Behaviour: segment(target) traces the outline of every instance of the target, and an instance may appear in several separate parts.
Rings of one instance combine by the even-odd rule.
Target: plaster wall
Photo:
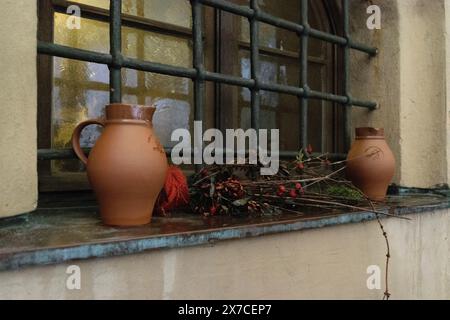
[[[397,159],[397,173],[394,181],[402,186],[426,188],[448,183],[448,158],[447,153],[448,125],[446,83],[448,65],[445,60],[449,50],[446,28],[449,28],[448,15],[449,1],[439,0],[428,1],[424,0],[378,0],[374,1],[352,1],[352,36],[363,43],[371,43],[379,48],[379,55],[371,60],[361,53],[352,52],[352,91],[355,96],[373,99],[379,102],[379,109],[372,112],[355,108],[353,115],[353,123],[355,127],[364,126],[385,127],[388,141]],[[366,26],[366,20],[369,16],[366,12],[367,7],[372,4],[380,6],[382,17],[382,25],[380,30],[369,30]]]
[[[37,92],[36,67],[36,1],[22,0],[5,0],[1,2],[0,19],[0,71],[0,201],[0,218],[34,210],[37,200],[37,168],[36,131]]]

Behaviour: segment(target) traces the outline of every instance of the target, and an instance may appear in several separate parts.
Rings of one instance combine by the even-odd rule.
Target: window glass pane
[[[280,28],[275,27],[265,23],[259,23],[260,33],[259,39],[260,43],[260,47],[266,47],[285,51],[298,52],[300,47],[300,41],[297,34]],[[275,1],[260,0],[259,5],[262,10],[274,16],[300,24],[300,1],[287,0]],[[328,19],[322,19],[325,15],[324,10],[322,5],[310,1],[309,12],[309,23],[311,27],[320,30],[329,32]],[[325,48],[328,43],[311,37],[309,44],[309,55],[314,56],[321,57]],[[248,19],[242,16],[240,26],[240,41],[246,43],[250,43],[250,29]],[[248,5],[249,1],[243,1]]]
[[[284,50],[296,52],[299,50],[299,37],[293,32],[288,31],[283,29],[277,28],[268,24],[261,23],[259,24],[260,32],[259,40],[260,42],[260,47],[265,47],[278,49],[284,51]],[[241,21],[241,28],[240,41],[246,43],[250,43],[250,29],[249,25],[248,20],[243,18]]]
[[[298,59],[285,58],[266,55],[260,55],[260,73],[261,81],[267,83],[276,83],[285,85],[298,86],[299,84],[299,72]],[[239,55],[241,69],[240,67],[241,77],[250,79],[251,75],[250,52],[246,50],[240,50]]]
[[[52,116],[52,148],[59,149],[72,147],[70,141],[73,130],[78,123],[87,119],[100,118],[103,114],[104,107],[109,101],[109,72],[107,67],[108,66],[54,57],[54,68]],[[62,171],[67,172],[76,172],[84,169],[79,161],[73,160],[57,160],[52,162],[52,171],[57,173]],[[89,126],[83,132],[81,139],[81,145],[84,147],[89,147],[93,145],[101,132],[100,128],[96,126]]]
[[[123,0],[123,12],[147,18],[189,28],[191,27],[191,9],[190,2],[186,0]]]
[[[286,50],[295,52],[299,50],[299,38],[295,33],[263,23],[259,23],[259,28],[260,32],[259,39],[261,47],[275,48],[281,50]],[[275,1],[259,0],[260,9],[276,17],[282,18],[294,22],[299,23],[300,19],[300,1],[284,0]],[[241,21],[241,36],[240,40],[246,42],[250,42],[250,29],[248,19],[242,16]],[[248,6],[250,1],[245,1]]]
[[[284,150],[295,151],[299,149],[299,123],[298,100],[296,97],[284,94],[274,93],[265,91],[261,91],[261,96],[267,96],[271,95],[276,104],[270,106],[262,104],[260,112],[260,129],[279,129],[280,139],[279,144],[280,150]],[[238,126],[241,128],[246,129],[250,128],[251,111],[249,101],[245,101],[241,100],[239,105],[238,122]],[[250,95],[250,91],[247,89],[242,89],[244,95]]]
[[[136,58],[147,61],[155,62],[185,67],[192,67],[192,46],[190,40],[173,36],[160,34],[127,27],[123,27],[122,30],[123,46],[122,50],[124,55],[129,57]]]
[[[183,27],[190,28],[192,23],[190,2],[187,0],[122,0],[122,12],[126,14],[132,15],[171,24]],[[76,2],[109,10],[109,0],[78,0]]]
[[[78,1],[74,1],[74,2],[82,4],[88,5],[105,9],[107,9],[109,10],[110,5],[110,1],[108,0],[76,0]]]
[[[58,149],[71,147],[70,141],[73,130],[78,123],[87,119],[102,117],[104,107],[109,101],[109,71],[107,66],[98,64],[54,57],[53,80],[52,129],[52,148]],[[62,45],[105,53],[109,53],[109,28],[108,23],[81,18],[82,29],[67,29],[66,24],[68,15],[55,12],[54,25],[54,42]],[[82,164],[76,160],[54,160],[52,164],[52,172],[56,174],[62,172],[77,172],[83,170]],[[98,126],[89,126],[83,132],[80,144],[84,147],[91,147],[100,134],[101,130]]]
[[[285,19],[294,22],[300,22],[300,1],[298,0],[294,1],[290,0],[279,0],[275,1],[267,0],[259,0],[258,2],[260,9],[271,14],[271,15]]]
[[[109,25],[105,22],[89,19],[81,18],[81,29],[68,29],[66,23],[69,15],[59,13],[55,13],[54,26],[54,43],[64,45],[80,49],[89,50],[104,53],[109,53]]]
[[[329,19],[322,4],[310,1],[309,23],[311,27],[325,32],[330,32],[331,30],[330,26]],[[326,51],[331,45],[324,41],[310,37],[309,40],[309,55],[316,57],[323,57]]]

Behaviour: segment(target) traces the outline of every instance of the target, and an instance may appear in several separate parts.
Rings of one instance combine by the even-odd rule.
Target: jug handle
[[[80,138],[82,131],[86,126],[91,125],[96,125],[105,126],[105,122],[99,119],[95,119],[93,120],[89,120],[79,123],[76,127],[73,133],[72,138],[72,146],[75,153],[80,160],[86,165],[87,165],[88,158],[87,158],[82,149],[80,145]]]

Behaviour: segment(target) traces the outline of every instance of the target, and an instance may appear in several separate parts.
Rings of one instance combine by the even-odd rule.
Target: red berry
[[[282,194],[286,192],[286,187],[284,185],[280,185],[278,190],[280,194],[281,192]]]
[[[304,189],[302,186],[299,191],[302,195],[305,193]]]
[[[215,215],[217,211],[217,207],[215,206],[211,206],[210,210],[209,210],[211,215]]]
[[[302,187],[301,183],[296,183],[295,188],[298,190],[302,189]]]
[[[297,164],[297,167],[299,170],[303,170],[305,166],[303,166],[305,165],[301,162]]]
[[[295,189],[292,189],[289,194],[291,196],[289,197],[296,198],[297,197],[297,193]]]
[[[311,154],[313,151],[312,145],[310,144],[309,144],[306,150],[307,152],[307,153]]]

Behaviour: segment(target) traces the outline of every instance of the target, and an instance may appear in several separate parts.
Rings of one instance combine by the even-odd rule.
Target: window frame
[[[342,0],[342,35],[335,35],[311,28],[308,23],[308,0],[301,0],[302,11],[305,12],[300,23],[294,23],[260,11],[257,0],[250,0],[250,7],[240,6],[231,1],[215,0],[191,0],[192,10],[192,30],[121,13],[121,0],[110,0],[116,9],[109,15],[109,10],[78,4],[88,16],[110,21],[111,33],[111,54],[98,54],[84,50],[60,46],[53,43],[53,14],[75,2],[61,0],[39,0],[38,64],[39,96],[39,106],[38,126],[39,130],[38,149],[39,160],[75,158],[72,150],[50,150],[51,132],[48,123],[51,118],[52,92],[52,56],[56,56],[105,64],[110,67],[110,87],[121,86],[120,70],[124,68],[191,78],[194,83],[194,120],[203,120],[205,111],[206,81],[212,81],[214,85],[214,104],[219,107],[215,117],[216,127],[223,128],[224,98],[227,95],[220,91],[220,85],[227,84],[247,87],[252,91],[251,114],[251,127],[259,129],[260,90],[265,90],[298,96],[301,116],[299,120],[301,125],[300,145],[307,146],[307,118],[308,100],[313,99],[331,101],[344,107],[343,117],[335,117],[336,128],[344,128],[345,132],[344,150],[348,150],[350,135],[350,113],[353,106],[365,107],[371,110],[376,109],[376,103],[353,99],[350,94],[349,81],[349,53],[352,48],[374,56],[378,49],[353,42],[349,34],[349,0]],[[203,7],[213,8],[216,16],[223,10],[236,15],[248,17],[250,24],[251,39],[249,45],[252,64],[252,79],[245,79],[222,73],[217,64],[224,65],[219,56],[215,55],[214,63],[216,72],[208,72],[204,65],[203,39],[208,36],[203,34],[206,17],[202,13]],[[260,22],[296,32],[302,42],[299,58],[301,66],[301,82],[299,87],[288,86],[271,83],[261,83],[258,76],[259,66],[259,54],[265,50],[259,46],[258,27]],[[120,33],[123,24],[158,32],[193,38],[193,53],[194,59],[193,68],[174,67],[122,57]],[[344,49],[336,52],[338,64],[344,75],[343,86],[336,89],[341,95],[311,90],[308,86],[308,51],[307,45],[310,37],[338,45]],[[40,173],[50,174],[50,168],[44,161],[40,161],[39,168]],[[111,94],[111,102],[120,102],[120,92],[114,90]],[[217,24],[217,20],[213,20],[215,35],[224,31]],[[330,158],[335,157],[342,158],[344,154],[330,154]],[[295,152],[286,152],[282,155],[293,156]]]
[[[343,158],[344,151],[342,127],[334,120],[338,117],[342,118],[342,109],[333,102],[326,106],[324,105],[326,101],[321,101],[320,117],[317,123],[318,127],[308,127],[309,144],[320,146],[318,151],[335,153],[330,157]],[[219,43],[227,43],[226,48],[222,51],[219,46],[220,56],[224,59],[220,64],[219,72],[227,74],[237,74],[236,69],[240,71],[239,56],[241,51],[246,51],[250,53],[251,49],[250,43],[242,40],[239,36],[243,30],[239,27],[241,16],[229,14],[229,12],[221,11],[221,30]],[[336,84],[342,82],[342,72],[338,72],[338,48],[325,42],[320,42],[325,44],[321,51],[321,57],[309,53],[307,59],[309,65],[319,65],[322,73],[326,67],[327,71],[320,75],[322,91],[327,92],[340,92]],[[221,105],[230,106],[221,112],[220,129],[239,127],[239,109],[240,105],[236,101],[237,89],[230,86],[225,87],[220,93]],[[339,14],[339,10],[331,11],[337,8],[330,7],[328,0],[311,1],[309,13],[317,19],[326,20],[321,23],[320,30],[327,30],[332,33],[336,33],[335,15]],[[285,50],[259,45],[259,53],[261,57],[277,59],[281,58],[285,61],[295,62],[300,70],[300,42],[297,50]],[[291,114],[277,108],[277,128],[283,130],[280,114]],[[293,157],[301,146],[296,147],[288,149],[282,147],[281,149],[290,151],[286,154]],[[310,135],[314,130],[320,130],[319,143],[314,143],[315,136]],[[331,110],[329,117],[333,119],[328,125],[324,123],[327,117],[327,109]],[[236,4],[244,5],[247,0],[227,0]],[[271,107],[265,106],[261,103],[261,110],[276,112]],[[296,36],[292,32],[288,32],[289,35]],[[288,31],[281,28],[275,28],[279,30]],[[314,111],[311,107],[308,112]],[[309,119],[314,118],[309,114]]]
[[[84,174],[68,174],[62,177],[52,175],[51,165],[49,159],[76,159],[70,150],[59,150],[51,149],[52,129],[51,123],[53,98],[52,92],[53,88],[53,55],[38,54],[37,62],[38,76],[38,147],[40,154],[45,153],[44,159],[38,156],[39,190],[45,192],[91,190],[90,186]],[[38,0],[38,40],[49,43],[54,43],[54,18],[56,13],[67,14],[67,8],[71,5],[76,5],[80,7],[84,18],[105,22],[109,22],[109,10],[76,2],[63,0]],[[162,35],[174,36],[183,39],[192,39],[192,29],[138,16],[122,13],[122,26],[156,33]],[[215,33],[213,11],[205,12],[206,27],[203,35],[204,41],[214,42]],[[209,85],[206,93],[209,101],[215,94]],[[125,91],[134,90],[128,87]],[[89,148],[85,148],[85,152],[89,152]]]

